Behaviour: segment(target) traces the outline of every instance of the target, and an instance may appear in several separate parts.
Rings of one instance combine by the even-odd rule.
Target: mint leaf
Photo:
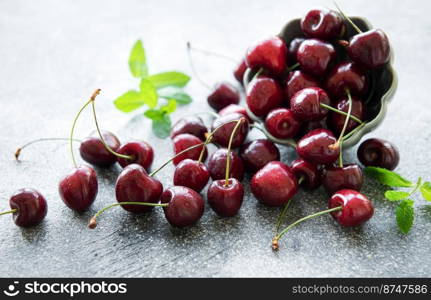
[[[158,98],[157,92],[152,82],[146,79],[142,79],[140,85],[140,91],[144,98],[145,104],[147,104],[150,108],[154,108],[157,104]]]
[[[176,100],[172,99],[170,100],[169,100],[167,104],[160,107],[160,110],[164,113],[169,114],[175,111],[176,109]]]
[[[114,104],[118,110],[125,112],[130,112],[140,107],[145,104],[145,95],[144,95],[140,92],[133,90],[129,90],[115,100],[114,99]]]
[[[162,120],[164,115],[164,114],[161,110],[155,109],[148,109],[144,114],[146,117],[152,120]]]
[[[396,211],[396,220],[399,228],[402,233],[407,234],[410,230],[413,224],[414,218],[414,212],[413,201],[409,199],[405,199],[397,206]]]
[[[385,198],[391,201],[397,201],[402,200],[410,196],[410,193],[402,191],[389,190],[385,192]]]
[[[137,40],[132,49],[129,58],[129,67],[131,72],[134,77],[141,78],[148,76],[148,68],[146,62],[146,57],[144,48],[141,40]]]
[[[410,187],[414,186],[414,184],[400,175],[387,169],[375,167],[366,167],[364,170],[367,175],[375,179],[381,183],[392,187]]]
[[[152,123],[152,128],[155,135],[160,138],[163,139],[169,136],[170,135],[171,127],[171,120],[169,116],[169,115],[164,114],[162,118],[163,119],[154,119]]]
[[[431,182],[424,182],[420,188],[420,190],[424,199],[428,201],[431,201]]]
[[[175,90],[174,90],[163,89],[159,91],[159,96],[165,99],[172,99],[176,100],[177,104],[182,105],[188,104],[192,102],[192,97],[183,91],[177,89]]]
[[[164,72],[152,75],[146,78],[151,81],[156,88],[162,88],[168,86],[172,86],[183,87],[189,82],[190,78],[189,76],[183,73],[175,71],[171,71],[167,72]]]

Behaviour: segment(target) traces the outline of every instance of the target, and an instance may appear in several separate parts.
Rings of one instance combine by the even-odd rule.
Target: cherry
[[[214,180],[208,189],[207,194],[208,202],[211,208],[220,216],[224,217],[228,217],[235,216],[238,212],[242,204],[244,195],[244,189],[242,184],[238,180],[234,178],[230,178],[226,186],[226,180]]]
[[[331,101],[327,94],[323,89],[316,87],[310,87],[301,90],[296,93],[290,100],[290,105],[292,112],[297,119],[303,121],[317,120],[322,119],[328,114],[328,110],[320,105],[323,104],[330,105]]]
[[[0,212],[0,215],[3,215],[13,213],[13,219],[16,225],[22,227],[28,227],[36,225],[40,223],[45,217],[47,213],[47,203],[44,197],[37,191],[33,189],[26,188],[17,190],[11,197],[9,203],[11,210],[4,212]]]
[[[83,159],[87,162],[93,165],[104,167],[110,166],[117,162],[117,157],[107,150],[102,141],[99,137],[94,135],[94,131],[91,135],[83,140],[80,145],[80,154]],[[116,136],[112,133],[108,131],[102,131],[102,135],[105,141],[109,147],[115,151],[120,147],[120,142]]]
[[[232,104],[227,106],[218,112],[219,117],[220,116],[224,116],[228,114],[235,113],[239,113],[243,115],[247,119],[249,123],[251,123],[253,122],[251,118],[249,116],[247,112],[245,107],[236,104]]]
[[[337,143],[337,140],[331,131],[324,129],[316,129],[311,131],[304,136],[298,141],[297,148],[297,152],[300,157],[312,163],[317,164],[331,164],[335,162],[339,156],[340,152],[340,149]]]
[[[175,168],[173,181],[174,185],[187,187],[199,192],[204,188],[210,178],[210,174],[206,166],[201,162],[189,159],[185,159],[180,162]]]
[[[334,47],[329,43],[316,39],[308,39],[303,41],[298,49],[297,54],[297,60],[301,67],[304,72],[317,76],[322,76],[326,74],[328,69],[335,57],[336,53]]]
[[[327,78],[326,84],[326,88],[328,92],[332,95],[337,98],[345,97],[347,88],[350,91],[352,95],[360,96],[364,96],[368,91],[368,78],[363,70],[357,65],[351,62],[342,62],[333,68]]]
[[[173,144],[175,155],[186,149],[192,146],[202,144],[202,142],[200,139],[193,135],[185,133],[186,134],[179,134],[173,138]],[[206,146],[202,145],[184,153],[176,157],[173,161],[174,165],[176,165],[185,159],[189,158],[194,160],[198,159],[203,148],[204,148],[203,160],[205,160],[207,153]]]
[[[287,48],[285,42],[281,38],[277,37],[273,37],[266,40],[260,42],[254,46],[248,49],[246,56],[246,63],[248,67],[252,69],[256,69],[263,68],[269,71],[274,75],[278,75],[284,72],[287,67]]]
[[[121,145],[116,152],[124,156],[128,156],[131,158],[120,157],[116,158],[122,167],[126,167],[128,165],[136,163],[142,166],[148,171],[152,164],[154,156],[154,151],[150,144],[144,141],[134,141]]]
[[[299,70],[295,70],[295,71],[289,73],[289,74],[285,87],[285,94],[288,100],[289,100],[299,91],[306,88],[313,87],[320,87],[320,83],[315,79],[311,76]]]
[[[201,118],[200,118],[196,116],[188,116],[183,118],[182,118],[175,123],[172,128],[170,137],[173,138],[178,135],[181,134],[186,133],[191,134],[197,137],[202,140],[202,141],[206,139],[205,135],[208,131]]]
[[[321,173],[319,169],[313,164],[303,159],[298,159],[293,161],[291,167],[291,171],[295,174],[298,179],[299,184],[310,190],[315,189],[319,187],[321,183]]]
[[[278,147],[272,142],[266,139],[258,139],[247,143],[242,146],[240,150],[240,156],[244,163],[246,169],[251,172],[256,172],[266,165],[268,163],[272,161],[280,161],[280,153]]]
[[[212,154],[208,161],[208,169],[212,179],[216,180],[225,178],[227,158],[228,149],[224,148],[219,148]],[[244,177],[244,167],[242,159],[234,152],[230,152],[231,168],[230,172],[230,176],[239,180],[242,181]]]
[[[283,139],[287,138],[291,138],[295,136],[299,131],[301,127],[301,124],[295,116],[291,109],[281,108],[276,108],[270,112],[267,116],[265,120],[265,127],[270,134],[275,137]]]
[[[242,85],[243,84],[243,80],[244,74],[247,68],[247,63],[246,65],[245,59],[242,59],[240,63],[237,66],[234,71],[234,76],[238,82]]]
[[[220,82],[215,85],[207,99],[209,105],[214,109],[218,111],[231,104],[239,104],[240,96],[238,90],[234,86],[227,82]]]
[[[331,112],[329,120],[330,121],[331,129],[335,132],[339,134],[341,132],[345,122],[346,118],[345,116],[340,114],[336,112]],[[360,99],[352,96],[352,104],[351,115],[361,120],[363,120],[365,116],[365,107]],[[336,105],[336,108],[339,110],[347,113],[349,105],[348,103],[348,99],[340,99]],[[361,124],[353,119],[349,121],[345,132],[349,132]]]
[[[306,38],[294,38],[290,43],[288,49],[288,58],[290,63],[292,63],[296,62],[297,53],[298,49],[301,44],[305,39]]]
[[[342,166],[332,166],[327,168],[325,172],[323,179],[323,184],[327,192],[331,195],[340,190],[345,189],[349,189],[353,190],[360,191],[363,183],[363,174],[361,168],[356,164],[349,164]]]
[[[394,144],[382,139],[372,138],[366,140],[362,142],[358,149],[357,154],[360,161],[364,166],[371,166],[385,168],[389,170],[394,170],[397,166],[399,162],[399,154],[398,150]]]
[[[164,208],[165,217],[172,226],[181,227],[189,226],[197,222],[202,216],[204,212],[204,201],[200,195],[195,191],[189,188],[181,186],[174,186],[169,188],[164,191],[161,197],[161,202],[170,204]]]
[[[283,93],[281,88],[279,84],[273,79],[269,77],[263,76],[259,76],[251,81],[247,87],[246,94],[246,100],[248,107],[253,114],[259,117],[265,116],[269,111],[282,105],[283,97]]]
[[[344,30],[344,25],[342,17],[336,12],[328,9],[321,8],[319,9],[313,9],[308,12],[301,20],[301,29],[305,35],[312,38],[316,38],[324,40],[329,40],[334,39],[339,37],[343,34]]]
[[[77,211],[84,211],[88,209],[94,201],[97,195],[98,191],[98,185],[96,173],[93,168],[86,166],[80,166],[74,168],[71,172],[62,179],[59,184],[59,193],[64,203],[70,208]]]
[[[328,129],[327,122],[327,118],[324,118],[320,120],[314,120],[304,123],[299,133],[300,138],[301,137],[311,131],[315,129]]]
[[[281,206],[289,201],[297,193],[297,180],[289,167],[282,162],[272,161],[267,164],[252,177],[251,184],[251,190],[254,196],[262,203],[269,206]]]
[[[235,135],[233,139],[232,147],[236,148],[243,144],[243,143],[246,138],[249,131],[249,124],[242,114],[238,113],[233,113],[221,116],[215,119],[212,126],[212,131],[218,130],[213,134],[213,141],[223,147],[227,147],[229,143],[229,139],[235,126],[235,121],[242,119],[245,121],[241,123],[238,131]]]

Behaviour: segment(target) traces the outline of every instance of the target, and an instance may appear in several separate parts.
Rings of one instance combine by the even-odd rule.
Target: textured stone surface
[[[98,171],[100,192],[91,210],[83,214],[74,213],[64,206],[57,193],[57,182],[72,166],[66,143],[53,142],[36,145],[23,152],[21,164],[12,159],[16,147],[29,140],[40,137],[67,137],[73,115],[94,89],[100,87],[103,91],[98,100],[101,127],[118,133],[121,140],[126,141],[132,137],[147,140],[157,147],[155,167],[172,154],[169,140],[158,140],[149,132],[150,125],[140,117],[120,113],[112,106],[112,100],[122,92],[138,85],[128,73],[127,58],[131,46],[137,38],[143,38],[152,72],[175,69],[191,72],[186,57],[186,41],[191,40],[195,45],[239,57],[253,41],[278,32],[287,20],[300,16],[312,5],[332,5],[331,1],[28,1],[15,1],[0,1],[0,126],[1,210],[8,209],[8,196],[20,187],[34,187],[41,191],[49,201],[49,213],[43,224],[29,230],[15,227],[9,216],[0,216],[0,254],[1,276],[155,276],[305,276],[430,276],[431,210],[420,197],[415,197],[416,217],[414,229],[407,237],[398,233],[394,218],[394,204],[382,200],[383,186],[368,181],[363,191],[376,203],[375,217],[360,229],[342,229],[329,217],[321,217],[294,229],[281,243],[281,252],[273,253],[270,249],[271,234],[278,210],[261,206],[250,194],[248,184],[245,202],[239,216],[229,219],[219,219],[209,208],[197,226],[183,230],[173,229],[166,222],[161,211],[142,216],[133,216],[120,209],[114,210],[100,218],[100,227],[92,232],[86,228],[87,221],[96,210],[114,201],[113,186],[120,167]],[[341,3],[349,14],[365,16],[377,27],[385,29],[391,39],[395,53],[395,66],[399,75],[399,87],[384,124],[368,136],[388,138],[399,146],[402,158],[398,171],[410,178],[424,177],[430,179],[431,110],[428,89],[431,64],[429,57],[431,19],[424,13],[431,7],[428,1],[415,1],[414,5],[405,1],[361,1]],[[326,207],[326,197],[323,189],[310,193],[298,193],[286,219],[291,220]],[[200,72],[209,83],[226,78],[232,80],[230,63],[196,54],[195,62]],[[187,89],[194,97],[194,104],[177,112],[174,119],[193,111],[206,110],[205,95],[207,91],[194,80]],[[85,137],[93,128],[91,116],[87,111],[77,126],[77,137]],[[172,166],[156,176],[167,186],[171,184]],[[283,160],[289,161],[294,158],[291,150],[283,150]],[[347,160],[356,161],[356,156],[353,149],[346,154]]]

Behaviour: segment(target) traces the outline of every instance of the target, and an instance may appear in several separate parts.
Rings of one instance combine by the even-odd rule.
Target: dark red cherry
[[[179,227],[183,227],[192,225],[198,221],[202,216],[204,212],[204,201],[200,195],[195,191],[189,188],[181,186],[174,186],[165,190],[162,195],[161,200],[162,203],[169,203],[168,206],[163,208],[164,210],[165,216],[169,223],[173,226]]]
[[[47,213],[47,203],[44,197],[37,191],[33,189],[26,188],[17,190],[12,196],[9,201],[10,208],[17,211],[13,212],[13,219],[16,225],[22,227],[28,227],[36,225],[40,223],[45,217]]]
[[[186,134],[179,134],[172,139],[173,143],[174,153],[177,154],[186,149],[195,145],[202,144],[202,142],[200,139],[193,135],[185,133]],[[175,166],[183,160],[188,158],[197,161],[204,146],[202,146],[192,149],[176,157],[173,162]],[[205,148],[203,160],[205,160],[207,155],[207,150],[205,146]]]
[[[189,159],[185,159],[180,162],[176,167],[174,173],[173,181],[174,185],[183,186],[189,187],[199,193],[206,185],[210,177],[210,174],[206,166],[201,162],[194,160]]]
[[[291,171],[296,175],[297,179],[301,181],[300,185],[305,187],[305,188],[310,190],[315,189],[319,187],[321,183],[321,178],[322,178],[320,170],[313,164],[303,159],[298,159],[293,161],[291,167]]]
[[[306,38],[294,38],[290,43],[288,49],[288,57],[290,64],[292,64],[296,62],[296,58],[298,49],[300,45],[305,39]]]
[[[238,113],[233,113],[222,116],[215,119],[212,125],[212,130],[213,132],[216,128],[220,128],[213,134],[213,141],[223,147],[228,147],[230,137],[236,124],[235,120],[236,121],[242,119],[244,120],[236,132],[233,138],[232,147],[234,148],[238,147],[243,144],[243,143],[246,138],[249,131],[249,124],[242,114]]]
[[[268,163],[253,176],[251,182],[251,190],[254,196],[262,203],[269,206],[281,206],[289,201],[296,194],[298,186],[296,177],[288,166],[281,162],[277,162],[273,161]]]
[[[315,79],[311,76],[299,70],[295,70],[297,71],[290,72],[285,86],[285,94],[287,98],[287,100],[289,100],[299,91],[306,88],[313,87],[320,87],[320,83]]]
[[[80,166],[75,168],[66,176],[60,181],[59,186],[59,193],[64,203],[70,208],[77,211],[84,211],[88,209],[94,201],[97,195],[98,191],[98,183],[96,173],[93,168],[86,166]]]
[[[360,67],[353,63],[349,62],[343,62],[334,67],[330,73],[327,78],[326,87],[327,91],[332,95],[337,98],[342,98],[346,96],[346,89],[348,89],[352,95],[363,96],[368,92],[368,78],[365,73]]]
[[[226,173],[227,155],[228,151],[224,148],[220,148],[214,152],[209,159],[208,164],[208,169],[212,179],[215,180],[224,179]],[[242,181],[244,177],[244,167],[242,159],[234,152],[230,152],[230,177],[236,178],[240,181]]]
[[[152,164],[154,156],[153,147],[152,149],[151,145],[144,141],[135,141],[133,142],[129,142],[122,145],[118,148],[117,152],[124,155],[128,155],[134,157],[131,159],[127,159],[118,157],[118,162],[123,168],[129,165],[134,163],[138,164],[142,166],[147,170],[149,170]]]
[[[239,93],[235,86],[227,82],[220,82],[215,85],[210,94],[207,98],[208,103],[214,110],[218,111],[231,104],[238,104],[240,99]]]
[[[293,138],[298,133],[301,128],[300,120],[296,118],[291,109],[281,108],[276,108],[270,112],[267,116],[265,120],[265,127],[268,132],[274,137],[284,139],[289,138]]]
[[[337,140],[331,131],[324,129],[315,129],[310,132],[304,136],[298,141],[297,148],[297,152],[300,157],[312,163],[317,164],[331,164],[335,162],[339,156],[340,152],[339,146],[336,144]]]
[[[242,106],[236,104],[232,104],[227,106],[218,112],[219,116],[224,116],[228,114],[235,113],[239,113],[243,115],[247,119],[249,123],[250,123],[254,122],[252,120],[247,113],[246,108]]]
[[[258,139],[247,143],[242,146],[240,150],[240,156],[244,163],[246,169],[250,172],[256,172],[262,168],[268,163],[272,161],[280,161],[280,153],[278,147],[272,142],[266,139]]]
[[[374,208],[372,202],[364,195],[354,190],[345,189],[336,192],[330,199],[328,204],[329,208],[332,208],[340,206],[343,208],[337,211],[331,212],[331,214],[336,221],[341,225],[347,227],[358,226],[366,222],[373,216],[374,212]]]
[[[242,204],[244,195],[244,189],[242,184],[238,180],[234,178],[230,178],[226,187],[225,184],[225,179],[213,181],[209,188],[208,187],[207,196],[208,202],[211,208],[220,216],[224,217],[228,217],[235,216],[238,212]]]
[[[110,166],[117,162],[117,157],[109,152],[96,132],[92,132],[89,137],[85,138],[80,145],[80,154],[83,160],[93,165],[101,167],[105,167]],[[112,133],[108,131],[101,131],[105,142],[113,151],[117,151],[120,146],[120,142],[118,138]]]
[[[313,130],[318,129],[328,129],[327,122],[327,118],[324,118],[320,120],[314,120],[303,123],[303,125],[298,135],[298,137],[301,137],[306,134]]]
[[[309,37],[314,38],[325,40],[329,40],[337,38],[341,36],[344,31],[344,23],[342,17],[335,11],[323,8],[318,9],[313,9],[308,12],[301,20],[301,28],[304,34]]]
[[[252,113],[258,117],[262,117],[269,113],[273,109],[281,106],[283,99],[283,93],[281,88],[277,81],[269,77],[264,76],[260,76],[257,78],[253,79],[247,87],[246,96],[246,100],[248,107]]]
[[[309,87],[311,88],[306,88],[299,91],[290,99],[290,105],[292,112],[298,120],[305,121],[317,120],[322,119],[328,114],[328,110],[324,108],[320,105],[322,103],[328,105],[332,104],[327,94],[323,89],[316,87]]]
[[[358,149],[357,154],[360,161],[364,166],[371,166],[385,168],[389,170],[393,170],[397,167],[400,158],[399,153],[397,148],[394,144],[382,139],[373,138],[365,140]]]
[[[238,82],[242,85],[243,84],[243,80],[244,74],[247,68],[247,63],[246,65],[245,59],[242,59],[241,61],[234,70],[234,76]]]
[[[155,203],[159,202],[160,197],[163,191],[163,187],[160,181],[150,176],[142,166],[137,164],[130,164],[123,169],[116,181],[115,190],[116,198],[118,202],[142,202]],[[121,205],[122,208],[130,212],[137,213],[142,213],[150,211],[153,207],[152,206],[134,205]]]
[[[336,112],[331,112],[329,119],[332,130],[337,134],[341,133],[343,127],[346,119],[346,117]],[[364,120],[365,116],[365,107],[360,99],[352,96],[352,103],[351,114],[361,120]],[[348,99],[341,99],[336,105],[337,109],[347,113],[349,108]],[[353,120],[349,120],[348,124],[346,128],[346,134],[361,124]]]
[[[175,123],[172,128],[170,137],[173,138],[178,135],[181,134],[186,133],[191,134],[197,137],[203,141],[206,139],[205,134],[206,134],[208,130],[204,123],[203,123],[202,119],[196,116],[189,116],[182,118]]]
[[[323,178],[323,184],[327,192],[331,195],[336,192],[343,189],[349,189],[353,190],[360,191],[363,183],[363,174],[361,169],[358,165],[354,164],[347,164],[341,167],[339,166],[334,166],[326,168],[325,174]]]
[[[297,60],[301,67],[304,72],[317,76],[322,76],[326,74],[330,66],[336,55],[334,47],[329,43],[316,39],[308,39],[303,41],[298,49],[297,54]]]
[[[386,35],[382,30],[378,29],[373,29],[353,36],[349,43],[347,47],[347,51],[350,58],[355,62],[367,68],[372,69],[379,67],[383,65],[389,61],[390,53],[390,46],[389,41]]]
[[[276,75],[280,74],[285,71],[288,63],[287,60],[287,48],[285,42],[281,38],[277,37],[273,37],[266,40],[260,42],[254,46],[248,49],[246,56],[246,63],[249,68],[256,69],[263,68],[269,71],[273,74]]]

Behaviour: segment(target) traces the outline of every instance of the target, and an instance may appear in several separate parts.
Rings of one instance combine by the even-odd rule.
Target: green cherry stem
[[[298,63],[297,63],[293,65],[289,67],[288,67],[287,71],[289,72],[295,69],[301,65]]]
[[[278,216],[276,223],[275,232],[277,235],[279,231],[279,230],[284,219],[287,213],[289,207],[292,200],[289,200],[283,207],[283,208]]]
[[[14,213],[18,211],[18,209],[13,209],[8,211],[2,212],[0,212],[0,216],[3,215]]]
[[[41,142],[50,141],[68,141],[71,139],[69,138],[41,138],[30,141],[18,148],[17,149],[14,155],[16,160],[19,160],[19,157],[23,149],[33,144]],[[75,142],[81,142],[81,140],[75,139],[72,140]]]
[[[341,9],[337,3],[337,2],[334,1],[334,3],[337,8],[337,9],[344,19],[356,30],[359,34],[362,33],[362,30],[346,15],[345,14]]]
[[[343,142],[345,141],[357,132],[363,128],[366,124],[367,123],[364,123],[360,125],[347,134],[343,137]]]
[[[230,171],[231,151],[232,147],[233,139],[239,127],[242,123],[244,120],[244,118],[242,118],[238,120],[230,136],[227,153],[226,167],[225,182],[224,187],[228,187],[229,185]]]
[[[337,113],[342,115],[347,116],[347,113],[331,106],[323,103],[320,103],[320,106],[324,108]],[[351,119],[360,124],[363,124],[364,122],[355,116],[353,115],[351,115],[350,118]]]
[[[343,167],[343,148],[342,150],[343,142],[343,138],[348,124],[350,120],[352,107],[352,100],[351,95],[349,89],[346,89],[346,91],[348,98],[348,111],[342,130],[338,139],[336,143],[338,144],[340,149],[339,162],[339,166],[342,167]]]

